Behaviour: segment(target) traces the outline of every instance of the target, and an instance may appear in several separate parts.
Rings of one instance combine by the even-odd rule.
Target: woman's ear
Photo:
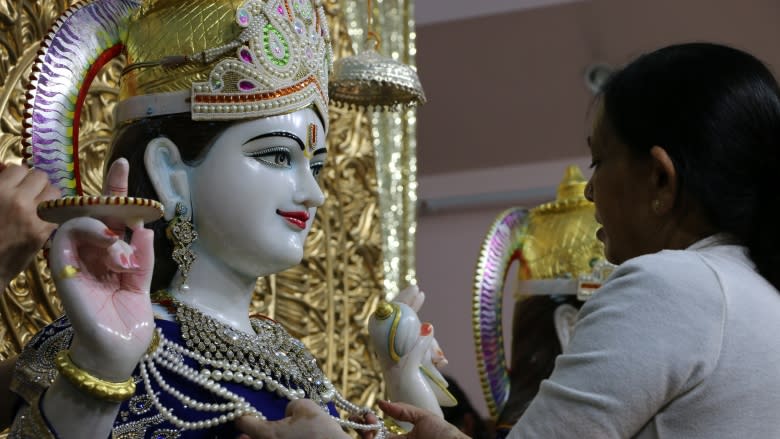
[[[678,177],[674,163],[664,148],[660,146],[653,146],[650,150],[650,155],[652,163],[652,170],[651,181],[653,185],[653,191],[651,205],[650,207],[654,214],[659,215],[666,213],[673,208],[676,202],[678,183]]]
[[[577,319],[578,309],[571,305],[565,303],[558,306],[555,310],[553,316],[554,324],[557,336],[562,350],[564,350],[569,343],[573,330],[575,324]]]
[[[164,208],[164,216],[166,220],[171,220],[174,216],[177,203],[184,203],[185,207],[191,211],[188,175],[177,146],[170,139],[163,137],[157,137],[149,142],[145,151],[144,160],[147,173]]]

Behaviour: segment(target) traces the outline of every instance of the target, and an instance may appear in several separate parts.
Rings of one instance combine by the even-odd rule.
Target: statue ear
[[[171,220],[174,216],[177,203],[183,203],[190,212],[190,196],[188,176],[185,165],[182,160],[177,146],[170,139],[163,137],[157,137],[149,142],[145,150],[144,161],[147,173],[164,208],[164,216],[166,220]]]
[[[562,350],[566,348],[569,343],[577,318],[578,310],[573,306],[569,304],[561,304],[555,309],[553,318],[556,331]]]

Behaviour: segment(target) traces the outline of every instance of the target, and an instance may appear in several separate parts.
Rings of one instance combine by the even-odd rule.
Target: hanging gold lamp
[[[372,0],[368,0],[368,11],[366,47],[363,52],[335,61],[333,74],[329,83],[329,92],[331,100],[337,104],[361,108],[396,110],[425,103],[426,99],[416,70],[412,67],[380,54],[381,39],[373,29]]]

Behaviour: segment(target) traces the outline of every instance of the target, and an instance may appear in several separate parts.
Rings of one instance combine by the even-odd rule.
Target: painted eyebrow
[[[275,132],[265,133],[254,137],[247,140],[243,145],[259,139],[267,138],[272,137],[283,137],[291,139],[295,141],[303,152],[305,148],[303,141],[299,137],[294,134],[288,132],[282,131],[277,131]]]
[[[317,150],[313,151],[312,156],[319,155],[317,154],[322,154],[327,152],[327,149],[323,147],[324,148],[315,149]]]

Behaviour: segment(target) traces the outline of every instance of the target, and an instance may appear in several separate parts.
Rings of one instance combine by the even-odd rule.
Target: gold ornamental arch
[[[363,113],[332,106],[328,147],[330,154],[322,179],[327,202],[319,211],[306,247],[306,258],[298,266],[279,274],[259,279],[253,304],[254,311],[268,315],[284,324],[290,332],[301,338],[316,356],[325,372],[350,401],[371,405],[383,389],[375,358],[368,350],[366,326],[369,317],[384,294],[382,248],[374,146],[372,141],[370,117]],[[23,104],[30,70],[41,40],[55,20],[72,3],[67,1],[0,0],[0,162],[20,163]],[[16,355],[35,332],[61,314],[62,308],[41,252],[32,264],[6,287],[0,296],[0,360]],[[98,194],[101,186],[103,163],[113,126],[112,115],[118,92],[117,83],[123,60],[117,58],[103,68],[92,84],[81,115],[79,163],[86,194]],[[324,0],[324,4],[330,21],[336,57],[352,54],[352,45],[342,13],[343,0]]]

